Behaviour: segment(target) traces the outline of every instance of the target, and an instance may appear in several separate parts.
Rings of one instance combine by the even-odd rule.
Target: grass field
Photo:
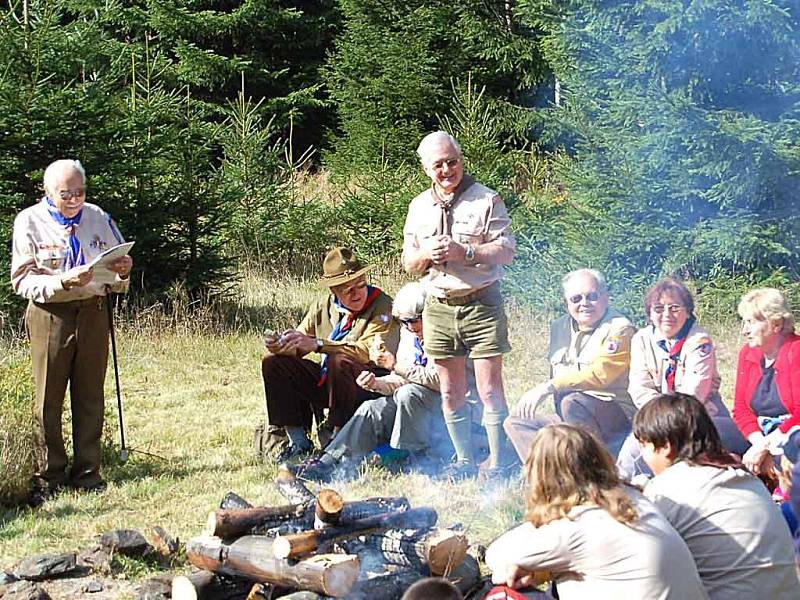
[[[89,544],[96,534],[112,528],[136,528],[159,525],[182,540],[200,533],[209,510],[214,509],[226,491],[233,490],[256,504],[284,503],[271,484],[276,467],[259,463],[252,451],[252,431],[264,414],[263,388],[260,376],[261,332],[267,326],[277,329],[295,324],[319,290],[311,283],[284,281],[252,275],[242,279],[240,298],[222,313],[200,310],[193,313],[180,301],[167,318],[159,309],[139,310],[131,320],[118,324],[118,340],[127,442],[135,450],[124,466],[117,458],[119,436],[111,370],[107,379],[107,448],[104,474],[110,485],[107,493],[100,496],[65,493],[35,512],[25,508],[0,511],[0,568],[8,568],[22,558],[41,552],[75,550]],[[345,497],[356,498],[372,495],[406,495],[414,506],[429,505],[439,512],[441,524],[463,523],[471,541],[485,543],[521,518],[523,503],[520,488],[513,486],[486,492],[478,482],[434,483],[422,475],[396,477],[374,470],[358,481],[338,486]],[[513,348],[505,363],[506,392],[512,404],[526,389],[546,377],[547,318],[511,303],[508,307]],[[717,342],[725,399],[731,399],[734,363],[738,344],[738,323],[707,324]],[[121,570],[128,579],[142,577],[155,567],[127,560]],[[377,277],[379,284],[392,293],[403,283],[397,277]],[[6,342],[5,355],[27,352],[24,344]]]

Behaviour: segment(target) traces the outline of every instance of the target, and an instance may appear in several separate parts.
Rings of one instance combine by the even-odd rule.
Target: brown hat
[[[363,267],[351,250],[343,247],[335,247],[326,254],[323,264],[323,274],[318,285],[325,287],[332,287],[340,285],[355,279],[359,277],[374,267],[370,266]]]

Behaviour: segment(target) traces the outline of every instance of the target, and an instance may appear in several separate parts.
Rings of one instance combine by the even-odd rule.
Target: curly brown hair
[[[679,298],[688,315],[694,315],[694,302],[692,294],[684,283],[678,279],[673,277],[666,277],[659,280],[649,288],[644,300],[645,314],[649,320],[652,306],[657,303],[661,295],[669,291]]]
[[[593,433],[582,427],[565,423],[543,427],[534,439],[525,467],[528,485],[527,510],[526,517],[536,528],[558,519],[567,518],[572,508],[583,505],[595,505],[604,509],[615,519],[624,524],[631,524],[639,517],[631,500],[618,476],[613,459]]]

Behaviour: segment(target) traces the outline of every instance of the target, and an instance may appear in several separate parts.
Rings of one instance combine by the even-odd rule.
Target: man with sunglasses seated
[[[619,312],[608,307],[608,289],[604,275],[593,269],[579,269],[564,276],[562,283],[568,314],[551,322],[549,353],[550,379],[526,392],[515,406],[512,415],[505,422],[504,427],[523,463],[534,437],[540,428],[550,423],[563,421],[586,426],[598,435],[612,455],[616,456],[631,429],[631,421],[635,408],[627,391],[631,344],[634,328],[630,321]],[[555,415],[540,415],[536,412],[549,395],[555,396]]]
[[[374,352],[372,358],[376,364],[391,371],[387,376],[376,376],[372,371],[363,371],[356,380],[363,389],[382,395],[360,405],[353,417],[337,434],[319,457],[307,460],[296,469],[297,474],[306,479],[328,482],[334,476],[341,477],[354,475],[358,464],[371,453],[384,465],[408,467],[415,469],[439,469],[453,451],[444,422],[438,377],[434,363],[425,353],[422,317],[426,294],[421,283],[413,282],[404,286],[397,294],[393,304],[393,315],[403,325],[397,355],[388,351]],[[472,402],[474,421],[476,411]]]
[[[345,425],[361,402],[375,396],[359,387],[355,380],[362,371],[375,370],[386,373],[370,360],[370,348],[377,342],[392,350],[397,349],[399,330],[391,315],[391,298],[378,288],[367,284],[364,276],[371,266],[363,267],[352,251],[346,248],[336,247],[325,256],[320,284],[331,292],[312,305],[299,326],[278,336],[270,336],[265,340],[267,353],[262,362],[262,373],[265,387],[268,430],[263,434],[272,442],[285,433],[289,443],[276,457],[276,462],[281,463],[308,453],[314,448],[308,436],[313,418],[316,422],[320,443],[323,447],[335,432]],[[313,353],[322,355],[321,362],[310,360],[307,356]]]

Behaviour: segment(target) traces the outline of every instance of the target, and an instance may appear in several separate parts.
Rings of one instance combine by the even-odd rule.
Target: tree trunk
[[[273,583],[277,585],[308,590],[335,597],[341,597],[347,594],[358,577],[359,565],[357,557],[346,555],[316,555],[297,562],[291,562],[274,557],[272,549],[273,540],[262,536],[245,536],[228,545],[217,537],[203,536],[188,540],[186,547],[187,558],[195,566],[230,576],[247,578],[252,581]]]

